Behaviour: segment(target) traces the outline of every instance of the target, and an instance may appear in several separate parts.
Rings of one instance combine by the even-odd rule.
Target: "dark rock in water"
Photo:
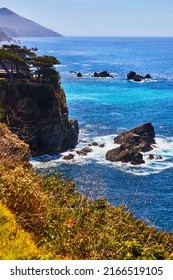
[[[79,71],[77,74],[77,77],[82,77],[82,75]]]
[[[85,156],[89,153],[93,151],[90,147],[86,147],[78,151],[75,152],[80,155]]]
[[[106,71],[101,71],[103,72],[94,72],[93,76],[96,77],[100,77],[104,78],[108,77],[113,78],[113,77],[114,76],[110,75],[111,74]]]
[[[151,153],[148,157],[149,160],[153,160],[154,158],[154,157]]]
[[[161,160],[162,158],[162,156],[158,156],[157,155],[156,160]]]
[[[98,146],[98,143],[97,142],[93,142],[92,145],[94,146]]]
[[[147,146],[148,144],[150,145],[155,143],[155,135],[154,128],[150,122],[146,123],[136,127],[133,129],[126,132],[121,133],[116,137],[114,139],[114,143],[119,144],[128,145],[132,144],[134,146],[139,146],[142,142],[146,142]]]
[[[146,74],[145,79],[152,79],[151,75],[150,74]]]
[[[119,147],[111,150],[106,153],[106,159],[110,161],[116,162],[120,161],[124,163],[128,163],[128,162],[134,165],[137,165],[145,163],[145,162],[141,153],[136,152],[132,151],[131,150],[126,148],[122,145]]]
[[[140,82],[144,80],[144,77],[137,74],[138,75],[134,75],[136,76],[132,79],[135,80],[133,81]]]
[[[104,148],[105,146],[104,142],[103,144],[100,144],[99,146],[100,148]]]
[[[70,153],[62,158],[65,160],[70,160],[74,159],[75,156],[72,154]]]
[[[142,152],[146,152],[154,149],[150,146],[155,143],[155,138],[154,140],[155,135],[154,128],[151,123],[146,123],[144,124],[139,126],[129,131],[121,133],[116,137],[114,139],[114,143],[119,144],[120,144],[120,147],[114,149],[107,152],[106,157],[107,160],[113,161],[130,162],[130,163],[135,165],[144,163],[143,157],[141,153]]]
[[[99,73],[95,72],[94,72],[93,76],[95,77],[99,77]]]
[[[136,82],[140,82],[146,79],[152,79],[151,75],[150,74],[146,74],[145,77],[138,74],[134,71],[130,71],[127,75],[127,79],[130,80],[132,80]]]
[[[137,73],[134,71],[130,71],[127,75],[127,79],[129,80],[133,80]]]

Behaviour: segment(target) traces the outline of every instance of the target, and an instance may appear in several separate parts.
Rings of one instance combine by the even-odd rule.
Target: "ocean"
[[[173,231],[173,38],[126,38],[64,37],[62,38],[20,38],[22,45],[38,48],[38,55],[52,55],[57,57],[62,63],[56,67],[61,76],[61,84],[65,91],[69,110],[69,117],[78,119],[80,131],[79,143],[73,152],[75,156],[74,160],[66,161],[61,158],[69,152],[53,157],[47,155],[37,158],[33,158],[31,162],[37,171],[46,174],[61,173],[64,177],[73,179],[79,191],[92,199],[103,196],[113,205],[123,205],[138,218],[142,219],[148,224],[154,226],[159,230]],[[114,147],[113,138],[119,133],[133,128],[146,122],[151,122],[155,128],[156,140],[156,146],[154,150],[145,155],[146,164],[138,166],[127,164],[106,162],[105,156],[106,152]],[[150,74],[154,79],[144,82],[132,82],[127,80],[127,74],[131,69],[142,75]],[[94,142],[106,145],[102,148],[92,145],[93,151],[86,156],[76,155],[75,151]],[[114,78],[95,78],[91,74],[96,71],[108,71]],[[155,157],[162,156],[160,160],[149,160],[147,155],[152,153]],[[81,72],[82,78],[77,77],[76,72]]]

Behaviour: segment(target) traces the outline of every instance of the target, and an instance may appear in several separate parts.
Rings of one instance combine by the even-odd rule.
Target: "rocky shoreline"
[[[152,124],[148,122],[138,126],[128,131],[121,133],[114,137],[113,141],[116,147],[110,150],[105,151],[106,149],[102,151],[100,150],[102,155],[105,156],[106,161],[121,163],[128,163],[132,165],[139,166],[145,163],[146,160],[163,160],[161,155],[154,156],[151,151],[158,146],[155,139],[155,133],[154,128]],[[80,157],[85,157],[90,154],[90,159],[97,149],[97,153],[99,153],[99,149],[105,148],[107,146],[107,143],[101,143],[97,142],[89,143],[85,146],[85,145],[80,149],[77,147],[64,155],[61,160],[69,161],[73,161]],[[104,151],[106,155],[103,155]],[[147,152],[151,152],[150,154]]]

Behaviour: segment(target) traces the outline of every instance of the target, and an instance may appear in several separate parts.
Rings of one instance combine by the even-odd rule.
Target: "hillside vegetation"
[[[73,182],[64,180],[55,176],[44,178],[35,175],[32,169],[27,169],[22,166],[8,165],[3,164],[0,168],[0,199],[2,204],[8,206],[9,210],[15,214],[17,225],[25,230],[31,243],[32,241],[31,251],[27,255],[26,250],[19,254],[15,246],[15,242],[24,247],[23,235],[18,235],[18,239],[9,241],[13,243],[13,254],[8,253],[6,258],[38,259],[40,258],[47,259],[149,259],[173,259],[172,248],[173,250],[173,235],[170,233],[160,232],[156,232],[155,228],[147,226],[144,222],[135,218],[132,214],[124,210],[124,206],[118,207],[111,206],[104,198],[90,200],[78,193]],[[1,240],[5,240],[8,244],[8,236],[4,230],[1,233]],[[2,242],[0,246],[0,252],[5,247]],[[3,224],[3,218],[0,219],[1,227]],[[0,256],[5,259],[5,253]],[[8,229],[8,222],[6,226]]]

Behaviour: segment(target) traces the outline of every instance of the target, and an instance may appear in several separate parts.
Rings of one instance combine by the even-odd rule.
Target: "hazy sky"
[[[0,7],[6,7],[21,15],[56,31],[66,36],[72,35],[99,36],[173,36],[173,0],[28,0],[0,0]]]

